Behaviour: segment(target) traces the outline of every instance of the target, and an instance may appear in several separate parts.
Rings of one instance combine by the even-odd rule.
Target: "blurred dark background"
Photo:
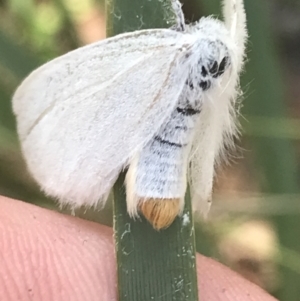
[[[248,58],[242,80],[244,96],[240,119],[242,127],[242,138],[237,143],[237,150],[231,156],[231,164],[219,170],[214,193],[214,202],[208,221],[197,223],[197,247],[200,252],[218,259],[284,301],[300,300],[300,197],[299,193],[300,127],[300,0],[245,0],[249,31]],[[20,151],[15,129],[15,122],[11,109],[11,101],[12,93],[23,78],[32,70],[50,59],[83,45],[105,38],[105,17],[104,0],[0,0],[0,194],[56,210],[56,204],[41,194],[37,186],[27,172]],[[183,8],[188,22],[199,20],[202,15],[213,14],[220,16],[220,0],[185,0]],[[111,225],[111,215],[83,210],[77,215]]]

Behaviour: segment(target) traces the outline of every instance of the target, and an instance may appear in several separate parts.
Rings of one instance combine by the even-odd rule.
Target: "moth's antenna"
[[[180,0],[172,0],[172,8],[175,14],[176,18],[176,25],[172,28],[175,30],[183,32],[186,30],[185,21],[184,15],[181,6],[182,8],[182,4],[178,1]]]
[[[239,65],[238,67],[241,68],[242,66],[243,58],[245,50],[245,45],[247,37],[246,22],[246,16],[244,6],[244,0],[224,0],[223,8],[223,12],[225,24],[229,31],[237,46],[237,50]]]

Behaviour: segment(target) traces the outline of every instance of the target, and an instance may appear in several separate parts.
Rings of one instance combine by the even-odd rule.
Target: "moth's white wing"
[[[48,63],[33,72],[22,84],[16,92],[13,99],[13,108],[17,117],[18,131],[24,156],[31,173],[47,194],[57,197],[63,203],[68,203],[75,206],[96,204],[99,199],[105,199],[119,172],[134,154],[150,140],[173,110],[187,76],[188,68],[186,61],[186,55],[193,38],[174,31],[161,29],[136,32],[122,35],[78,49]]]

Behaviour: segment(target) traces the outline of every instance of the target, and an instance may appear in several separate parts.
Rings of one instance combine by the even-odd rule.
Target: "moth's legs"
[[[172,27],[173,30],[184,32],[186,30],[185,21],[184,15],[181,6],[182,8],[182,4],[177,0],[172,0],[172,7],[176,17],[176,24],[173,26]]]

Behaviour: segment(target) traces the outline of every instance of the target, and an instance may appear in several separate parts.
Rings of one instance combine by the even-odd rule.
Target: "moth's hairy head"
[[[220,36],[227,35],[230,33],[229,32],[225,25],[222,21],[215,18],[211,16],[207,17],[203,17],[198,21],[188,26],[187,31],[188,32],[192,34],[198,34],[202,36],[203,35],[212,37],[215,36]]]

